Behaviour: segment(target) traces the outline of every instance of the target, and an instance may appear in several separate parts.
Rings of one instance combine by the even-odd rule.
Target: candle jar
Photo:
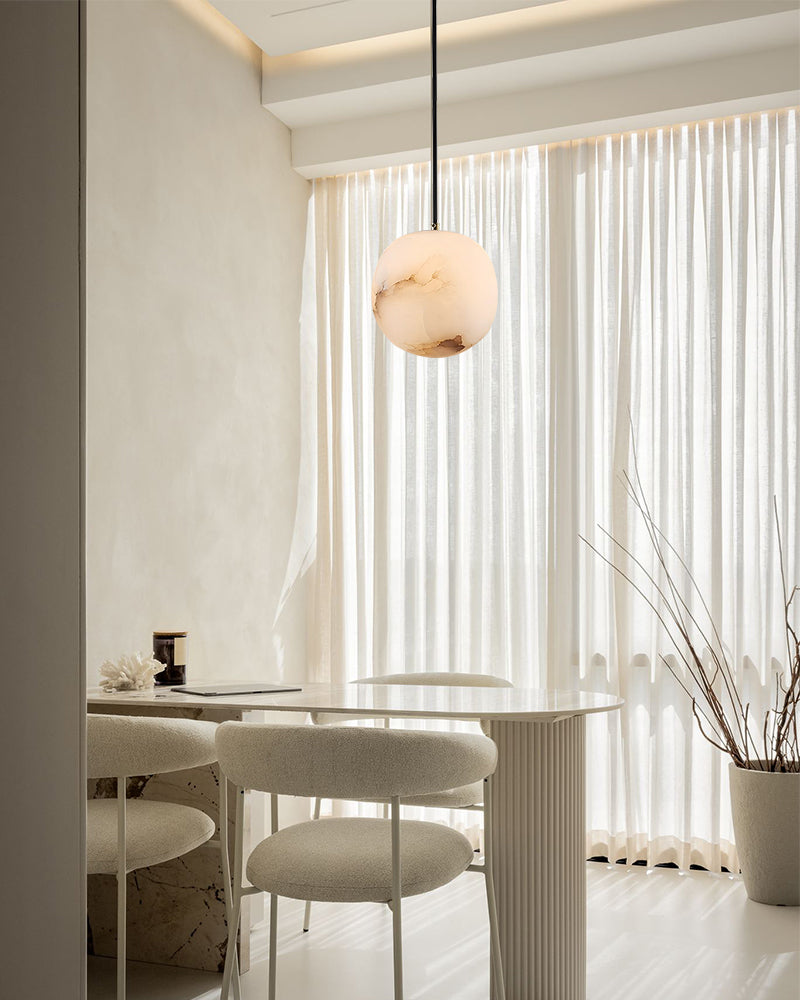
[[[182,685],[186,683],[186,660],[187,632],[183,631],[153,632],[153,651],[154,659],[164,664],[164,669],[155,675],[154,680],[156,684],[167,685]]]

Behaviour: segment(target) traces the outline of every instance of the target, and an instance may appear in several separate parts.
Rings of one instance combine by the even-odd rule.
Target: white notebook
[[[208,697],[242,695],[266,693],[280,693],[303,690],[298,686],[287,686],[268,683],[254,684],[222,684],[204,685],[191,687],[187,686],[172,687],[171,690],[176,692]]]

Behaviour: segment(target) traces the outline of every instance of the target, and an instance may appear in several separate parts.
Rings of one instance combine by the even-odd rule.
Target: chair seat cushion
[[[481,805],[483,801],[483,781],[478,782],[445,791],[405,797],[401,798],[401,804],[409,806],[421,806],[429,808],[445,808],[458,809],[466,806]],[[388,798],[374,798],[363,801],[378,802],[389,802]]]
[[[253,850],[247,863],[246,872],[251,883],[264,891],[295,899],[342,902],[388,902],[392,896],[391,820],[365,818],[334,818],[306,822],[286,828],[266,839]],[[473,848],[462,834],[446,826],[425,822],[401,821],[401,896],[421,894],[446,884],[463,872],[474,859]]]
[[[126,853],[126,872],[157,864],[186,853],[210,839],[215,833],[215,822],[201,810],[180,804],[129,798],[126,807],[127,848]],[[92,799],[87,802],[87,870],[89,874],[115,874],[117,870],[117,799]]]
[[[479,805],[483,804],[483,782],[479,781],[474,783],[445,791],[414,796],[410,796],[401,800],[403,805],[422,806],[433,808],[462,808],[466,806]]]

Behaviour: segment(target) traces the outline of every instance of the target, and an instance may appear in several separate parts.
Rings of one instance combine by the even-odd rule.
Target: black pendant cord
[[[437,37],[436,8],[437,0],[431,0],[431,230],[438,230],[438,150],[437,127]]]

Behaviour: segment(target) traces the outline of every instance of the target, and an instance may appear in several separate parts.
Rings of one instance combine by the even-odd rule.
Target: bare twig
[[[644,599],[665,631],[688,675],[688,683],[665,656],[660,657],[691,701],[693,714],[701,734],[710,744],[729,755],[737,767],[762,770],[800,772],[800,746],[798,742],[798,707],[800,703],[800,635],[792,620],[793,602],[800,592],[800,585],[788,590],[777,504],[773,497],[783,597],[787,652],[786,682],[779,674],[776,678],[774,705],[766,710],[760,732],[751,733],[751,704],[744,702],[737,686],[735,673],[708,605],[695,578],[686,563],[655,522],[642,486],[634,441],[633,446],[634,477],[622,473],[626,492],[642,519],[663,583],[633,553],[609,531],[597,526],[618,551],[626,556],[652,589],[650,595],[624,568],[581,535],[582,540]],[[669,557],[675,558],[685,574],[710,626],[710,637],[693,612],[688,598],[681,590],[670,567]],[[756,755],[758,742],[763,746],[763,759]]]

